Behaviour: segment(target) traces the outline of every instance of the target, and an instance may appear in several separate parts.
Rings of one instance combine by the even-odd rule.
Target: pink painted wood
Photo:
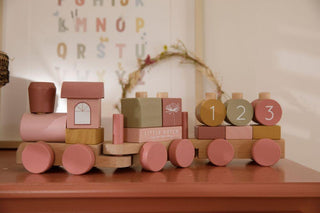
[[[25,169],[32,173],[41,173],[45,172],[52,167],[52,166],[54,162],[54,153],[51,147],[47,144],[41,141],[36,143],[27,145],[23,151],[22,154],[22,163]]]
[[[28,88],[29,97],[30,111],[30,112],[35,113],[50,113],[54,112],[55,99],[56,95],[56,88],[54,84],[55,83],[47,82],[31,82]]]
[[[162,98],[162,126],[166,127],[171,126],[181,126],[182,124],[182,116],[181,112],[182,108],[182,102],[181,98]]]
[[[123,114],[113,114],[113,138],[112,143],[115,144],[122,144],[124,141],[124,118]]]
[[[270,99],[258,99],[254,101],[253,100],[252,105],[254,109],[254,116],[253,120],[258,123],[269,126],[276,125],[280,120],[282,116],[282,110],[280,105],[277,101]]]
[[[161,170],[163,168],[167,161],[167,152],[166,148],[163,144],[159,143],[148,142],[143,145],[140,151],[140,162],[142,166],[145,170],[156,172]]]
[[[68,147],[64,152],[62,156],[62,162],[63,166],[70,174],[79,175],[84,174],[91,170],[95,163],[95,156],[92,149],[88,146],[83,144],[76,144]]]
[[[225,139],[252,139],[252,126],[226,126],[226,135]]]
[[[169,159],[173,165],[177,166],[178,167],[189,167],[193,161],[193,160],[195,156],[195,149],[191,141],[187,139],[179,139],[172,142],[171,143],[169,149]]]
[[[255,162],[262,166],[271,166],[278,162],[280,159],[280,149],[279,145],[274,142],[273,140],[269,139],[261,139],[257,141],[256,141],[253,146],[252,149],[252,157]]]
[[[226,126],[214,126],[214,127],[202,125],[199,125],[195,126],[195,137],[198,139],[225,139],[226,135]]]
[[[217,166],[225,166],[233,159],[234,155],[234,151],[233,147],[227,140],[221,139],[217,139],[215,140],[214,140],[208,145],[207,150],[207,154],[210,161],[212,163]]]

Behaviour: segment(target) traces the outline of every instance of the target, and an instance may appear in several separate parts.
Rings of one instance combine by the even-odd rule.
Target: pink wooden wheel
[[[261,139],[257,141],[256,141],[253,146],[252,149],[252,157],[255,162],[262,166],[271,166],[278,162],[280,158],[281,151],[279,145],[272,140],[270,139]]]
[[[144,169],[150,171],[156,172],[159,171],[163,168],[167,161],[167,152],[166,148],[163,144],[155,142],[146,142],[142,147],[140,151],[140,162],[143,168]]]
[[[51,168],[54,162],[54,153],[52,149],[49,145],[44,142],[40,141],[40,142],[29,144],[25,147],[22,153],[22,163],[26,170],[27,170],[32,173],[42,173],[46,171]]]
[[[68,147],[64,152],[62,158],[62,163],[64,168],[70,173],[76,175],[80,175],[86,173],[91,170],[95,163],[95,156],[92,150],[89,146],[82,144],[76,144]]]
[[[193,161],[195,154],[195,150],[193,145],[191,141],[187,139],[176,139],[178,140],[174,140],[170,145],[169,150],[169,159],[173,165],[180,167],[189,167]]]
[[[214,140],[208,145],[207,150],[207,154],[210,161],[212,163],[217,166],[225,166],[233,159],[234,155],[234,151],[233,147],[227,140],[221,139],[217,139],[215,140]]]

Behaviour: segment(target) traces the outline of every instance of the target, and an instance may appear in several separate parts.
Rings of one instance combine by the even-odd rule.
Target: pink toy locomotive
[[[223,104],[216,98],[214,93],[208,93],[203,101],[196,108],[196,116],[201,125],[195,126],[195,139],[188,139],[188,113],[182,111],[182,102],[180,98],[169,98],[167,93],[159,93],[153,98],[148,97],[146,92],[136,93],[136,98],[126,98],[121,100],[121,114],[113,114],[113,141],[104,141],[104,130],[101,126],[101,100],[104,96],[104,84],[100,82],[64,82],[62,86],[61,97],[67,99],[67,113],[54,113],[55,95],[56,89],[53,83],[34,82],[29,85],[30,113],[25,113],[21,119],[20,130],[21,137],[25,142],[20,145],[17,151],[17,163],[22,163],[26,170],[32,173],[42,173],[48,170],[53,166],[63,166],[69,173],[77,175],[84,174],[90,171],[92,167],[99,167],[122,168],[137,165],[141,165],[143,169],[156,172],[161,170],[168,160],[177,167],[189,167],[195,158],[204,159],[209,159],[211,163],[217,166],[225,166],[234,158],[251,158],[262,166],[271,166],[284,156],[284,142],[281,138],[281,128],[275,124],[280,120],[282,112],[279,104],[270,98],[270,93],[260,93],[259,98],[251,103],[242,98],[242,93],[234,93],[232,99]],[[259,125],[248,125],[253,119]],[[229,125],[221,125],[224,120]]]

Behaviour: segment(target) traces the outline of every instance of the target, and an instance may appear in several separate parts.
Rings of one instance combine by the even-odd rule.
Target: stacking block
[[[224,126],[220,126],[212,127],[208,126],[198,125],[199,126],[195,126],[195,137],[198,139],[225,139],[226,135],[226,127]]]
[[[252,139],[252,126],[228,126],[224,127],[226,128],[225,133],[226,131],[226,135],[225,139]]]
[[[55,83],[45,82],[31,82],[28,89],[29,96],[30,112],[35,113],[50,113],[54,112],[55,98],[56,92],[56,88],[54,84]]]
[[[224,120],[226,115],[226,110],[224,104],[220,101],[215,99],[215,95],[212,95],[215,93],[207,93],[206,95],[206,99],[201,102],[201,103],[197,105],[196,110],[196,117],[199,122],[206,125],[211,126],[217,126],[221,124]]]
[[[62,86],[61,95],[62,98],[67,98],[68,113],[67,116],[67,128],[100,128],[101,124],[101,100],[104,96],[104,86],[103,82],[64,82]]]
[[[40,142],[29,144],[26,146],[21,155],[21,160],[23,165],[29,172],[34,173],[42,173],[46,171],[51,168],[54,162],[54,153],[51,147],[47,144],[41,141]]]
[[[67,128],[78,128],[82,129],[87,128],[99,128],[101,125],[101,99],[68,99],[67,102]]]
[[[66,132],[66,140],[65,142],[69,144],[87,144],[91,145],[98,144],[104,141],[104,128],[88,129],[68,129],[67,127]]]
[[[113,144],[122,144],[124,140],[124,118],[123,114],[113,114],[113,141],[112,139]]]
[[[254,125],[252,126],[253,130],[253,139],[260,139],[267,138],[275,140],[277,140],[281,139],[281,127],[279,126],[264,126]]]
[[[67,117],[65,113],[61,113],[39,114],[33,114],[25,113],[22,117],[20,124],[20,135],[23,141],[39,141],[56,142],[60,142],[65,141],[65,135],[66,123]]]
[[[246,100],[242,98],[242,93],[233,93],[232,95],[232,99],[229,100],[225,102],[226,112],[226,116],[225,121],[231,124],[238,126],[242,126],[246,125],[252,120],[253,116],[253,108],[251,104]]]
[[[182,124],[182,116],[181,112],[182,108],[182,102],[181,98],[162,98],[162,126],[166,127],[169,126],[181,126]]]
[[[252,106],[254,107],[254,116],[253,120],[258,123],[263,125],[267,125],[270,126],[275,125],[280,121],[282,114],[282,110],[280,105],[277,101],[270,99],[270,93],[266,92],[262,92],[264,93],[259,93],[259,99],[257,99],[252,102]]]
[[[182,112],[182,138],[184,139],[188,139],[188,112]]]
[[[180,139],[182,138],[182,129],[181,125],[176,127],[168,127],[148,128],[125,128],[124,131],[124,141],[129,142],[150,142],[148,141],[157,142],[169,140]]]
[[[162,103],[161,98],[124,98],[126,99],[121,99],[121,112],[124,116],[124,127],[128,128],[132,128],[155,127],[161,127],[162,125]]]

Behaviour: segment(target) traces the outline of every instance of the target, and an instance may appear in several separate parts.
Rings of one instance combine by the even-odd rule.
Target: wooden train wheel
[[[76,144],[68,147],[64,152],[62,158],[62,163],[64,168],[70,173],[76,175],[80,175],[86,173],[91,170],[95,163],[95,157],[94,153],[90,147],[86,145],[82,144]]]
[[[215,139],[208,145],[207,150],[207,154],[209,159],[211,163],[217,166],[225,166],[233,159],[234,155],[234,151],[233,147],[227,140],[223,139]]]
[[[167,152],[166,148],[163,144],[155,142],[146,142],[142,147],[140,151],[140,162],[143,168],[144,169],[150,171],[156,172],[159,171],[163,168],[167,161]]]
[[[257,141],[256,141],[253,146],[252,149],[252,157],[254,161],[258,164],[262,166],[271,166],[278,162],[280,158],[281,152],[280,146],[274,141],[270,139],[261,139]]]
[[[41,173],[45,172],[51,168],[54,162],[54,153],[52,149],[49,145],[44,142],[40,141],[40,142],[29,144],[25,147],[22,153],[22,163],[26,170],[27,170],[32,173]]]
[[[169,150],[169,159],[173,165],[177,166],[178,167],[189,167],[193,161],[195,154],[195,149],[191,141],[187,139],[176,139],[178,140],[174,140],[170,145]]]

